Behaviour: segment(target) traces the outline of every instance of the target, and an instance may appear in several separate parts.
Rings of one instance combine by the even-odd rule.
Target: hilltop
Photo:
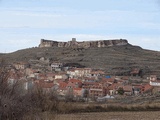
[[[72,48],[94,48],[99,47],[100,49],[100,47],[115,46],[120,46],[128,44],[128,41],[125,39],[120,39],[108,40],[104,40],[88,41],[77,42],[76,39],[77,38],[72,38],[72,40],[67,42],[61,42],[49,40],[41,39],[41,41],[39,47],[60,47],[65,48],[63,47]]]
[[[159,70],[160,66],[159,64],[160,60],[160,53],[155,51],[148,50],[142,49],[142,48],[138,46],[134,46],[128,43],[127,44],[121,45],[117,45],[102,47],[91,47],[87,48],[81,47],[76,48],[72,47],[55,47],[57,46],[51,47],[38,47],[19,50],[15,52],[7,54],[2,54],[0,55],[2,59],[2,57],[9,63],[20,61],[24,61],[28,62],[30,60],[38,60],[42,57],[51,61],[59,61],[65,63],[76,63],[83,66],[93,68],[100,69],[104,69],[109,72],[107,73],[116,74],[120,74],[122,73],[127,74],[127,72],[133,68],[137,68],[142,69],[144,74],[159,74]]]

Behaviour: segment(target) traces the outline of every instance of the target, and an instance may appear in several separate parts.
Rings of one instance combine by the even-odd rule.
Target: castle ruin
[[[67,42],[61,42],[49,40],[41,39],[41,43],[40,43],[39,47],[64,47],[79,48],[87,48],[96,47],[100,47],[115,46],[119,46],[128,44],[128,41],[125,39],[119,39],[109,40],[105,40],[89,41],[78,42],[77,43],[76,38],[72,38],[72,40]]]

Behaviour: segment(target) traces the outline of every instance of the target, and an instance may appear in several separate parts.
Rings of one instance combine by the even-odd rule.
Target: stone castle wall
[[[39,47],[64,47],[79,48],[85,48],[96,47],[100,47],[115,46],[124,45],[128,44],[128,41],[124,39],[107,40],[89,41],[77,42],[75,38],[72,38],[72,41],[64,42],[60,42],[56,41],[48,40],[41,39],[41,43],[40,43]]]
[[[58,42],[56,41],[49,40],[41,39],[41,43],[40,43],[39,47],[51,47],[58,46]]]

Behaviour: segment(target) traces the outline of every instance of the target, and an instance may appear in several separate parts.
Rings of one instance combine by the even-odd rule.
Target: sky
[[[121,39],[127,39],[129,43],[135,45],[140,46],[145,49],[160,51],[160,0],[0,0],[0,53],[7,53],[16,51],[16,50],[34,47],[38,46],[40,42],[40,39],[45,39],[61,41],[68,41],[73,38],[77,38],[77,41],[98,40]]]

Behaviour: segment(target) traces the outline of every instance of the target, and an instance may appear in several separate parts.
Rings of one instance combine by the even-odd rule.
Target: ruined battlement
[[[58,46],[58,42],[56,41],[49,40],[41,39],[41,41],[39,47],[51,47]]]
[[[125,39],[119,39],[109,40],[105,40],[89,41],[78,42],[77,43],[76,38],[72,38],[72,40],[67,42],[61,42],[49,40],[41,39],[41,43],[40,43],[39,47],[64,47],[79,48],[85,48],[96,47],[100,47],[115,46],[119,46],[128,44],[128,41]]]

